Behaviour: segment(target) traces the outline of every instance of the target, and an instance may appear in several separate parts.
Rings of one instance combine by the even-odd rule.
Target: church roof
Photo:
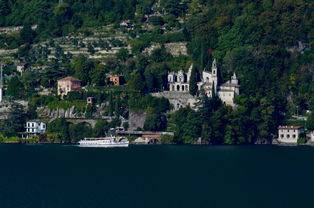
[[[234,92],[234,90],[228,89],[219,89],[219,92]]]
[[[227,82],[221,85],[223,87],[239,87],[239,85],[238,84],[230,83],[230,81]]]

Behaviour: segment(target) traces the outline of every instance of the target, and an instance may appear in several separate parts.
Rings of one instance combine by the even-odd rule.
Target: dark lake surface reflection
[[[233,207],[246,208],[270,207],[283,208],[314,208],[314,147],[306,146],[291,147],[275,146],[133,146],[127,148],[81,148],[76,146],[58,145],[34,145],[0,144],[0,208],[96,208],[101,207],[116,208],[126,208],[130,207],[139,208],[199,208],[206,207],[229,208]]]

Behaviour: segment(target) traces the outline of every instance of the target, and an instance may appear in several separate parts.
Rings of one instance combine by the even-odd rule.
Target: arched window
[[[175,91],[175,87],[176,86],[172,85],[172,91]]]
[[[177,85],[177,91],[180,91],[180,87],[181,86]]]
[[[184,85],[181,86],[182,91],[184,91]]]

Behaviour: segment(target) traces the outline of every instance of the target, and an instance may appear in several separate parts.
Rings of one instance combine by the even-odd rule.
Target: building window
[[[283,138],[284,138],[284,134],[281,134],[280,137]]]
[[[291,135],[294,137],[292,138],[296,138],[296,135],[295,134]]]
[[[287,134],[287,138],[290,138],[290,136],[291,135]]]

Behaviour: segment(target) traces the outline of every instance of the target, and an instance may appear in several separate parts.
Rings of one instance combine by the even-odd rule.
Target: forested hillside
[[[312,0],[147,0],[69,0],[57,1],[29,0],[0,0],[0,27],[24,26],[21,32],[0,35],[0,47],[10,49],[19,49],[13,57],[26,61],[30,64],[49,66],[41,72],[30,75],[31,80],[8,70],[7,75],[16,75],[21,81],[26,93],[16,96],[20,99],[30,99],[34,94],[30,86],[56,87],[56,80],[64,75],[74,75],[80,78],[86,86],[104,87],[107,83],[101,77],[108,73],[123,74],[126,78],[128,91],[142,93],[128,96],[119,94],[101,99],[117,106],[117,115],[129,106],[138,109],[146,109],[148,114],[146,130],[176,130],[174,141],[178,143],[194,143],[198,137],[202,137],[206,142],[216,144],[231,144],[252,143],[263,140],[270,141],[276,133],[277,126],[289,123],[293,115],[298,114],[306,115],[306,111],[314,111],[314,5]],[[192,62],[200,73],[204,69],[209,69],[214,58],[216,58],[219,66],[219,79],[222,84],[235,72],[240,79],[240,95],[235,99],[238,107],[233,109],[224,105],[216,98],[210,99],[200,96],[201,106],[199,112],[186,108],[171,114],[166,113],[170,107],[166,106],[159,110],[150,101],[148,93],[161,91],[167,87],[166,75],[170,71],[186,70]],[[133,25],[132,30],[121,30],[126,36],[125,41],[118,44],[122,49],[109,59],[97,60],[81,56],[65,55],[60,47],[50,40],[57,37],[90,35],[93,28],[109,25],[113,27],[111,34],[119,31],[119,23],[123,20],[130,20]],[[42,58],[35,49],[35,45],[48,40],[50,41],[45,50],[54,46],[59,55],[51,63],[47,58]],[[187,42],[188,55],[173,56],[166,51],[165,43]],[[92,54],[95,46],[110,47],[100,39],[97,43],[87,44],[88,52]],[[157,43],[162,46],[148,55],[144,53],[147,48]],[[86,98],[86,95],[77,98],[73,97],[68,101]],[[73,39],[73,45],[85,45]],[[30,25],[38,25],[34,31]],[[108,111],[113,112],[115,108],[111,106]],[[36,106],[43,105],[36,103],[32,104]]]

